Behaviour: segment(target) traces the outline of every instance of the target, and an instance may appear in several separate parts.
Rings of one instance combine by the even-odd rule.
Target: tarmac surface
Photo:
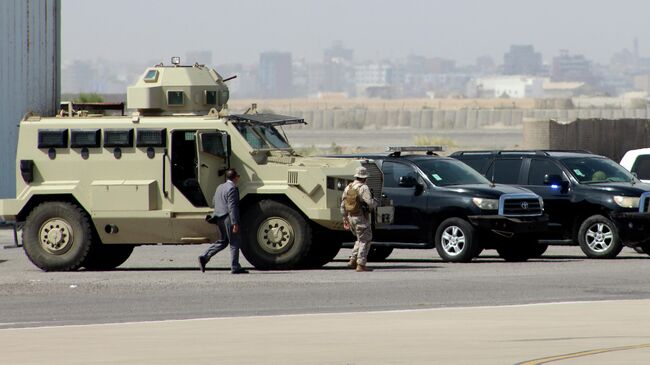
[[[226,251],[215,257],[203,275],[198,269],[196,258],[207,246],[148,246],[136,248],[131,258],[119,269],[107,272],[44,273],[31,264],[20,249],[0,249],[0,342],[3,348],[0,363],[17,364],[65,363],[156,364],[400,364],[404,363],[483,364],[548,363],[538,359],[565,356],[552,361],[563,364],[650,364],[650,282],[650,257],[625,249],[617,260],[588,260],[577,247],[552,247],[542,258],[523,263],[506,263],[488,250],[476,261],[468,264],[444,264],[432,250],[398,250],[385,262],[371,265],[377,270],[371,273],[357,273],[345,268],[346,249],[333,262],[318,270],[265,272],[253,270],[247,275],[230,275]],[[0,231],[0,246],[11,242],[10,234]]]

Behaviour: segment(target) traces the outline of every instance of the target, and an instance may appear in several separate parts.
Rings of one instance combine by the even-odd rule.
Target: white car
[[[650,183],[650,148],[644,148],[642,149],[637,149],[628,151],[623,157],[620,163],[624,168],[633,173],[642,181],[646,183]]]

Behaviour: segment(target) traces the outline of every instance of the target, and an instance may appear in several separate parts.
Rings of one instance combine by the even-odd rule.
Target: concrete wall
[[[459,109],[455,110],[435,109],[407,109],[373,110],[360,108],[340,109],[306,110],[293,108],[289,110],[275,108],[273,112],[281,114],[304,117],[308,124],[307,128],[318,129],[341,128],[359,129],[364,128],[377,129],[398,127],[428,130],[472,129],[491,126],[510,127],[521,127],[525,120],[548,120],[553,119],[567,121],[594,118],[650,118],[650,114],[647,109]]]
[[[610,158],[618,162],[627,150],[650,147],[650,119],[583,119],[571,122],[560,122],[545,120],[525,120],[524,125],[524,141],[523,148],[530,149],[584,149]]]
[[[0,176],[0,197],[15,197],[15,155],[18,123],[26,112],[33,111],[43,115],[54,115],[58,108],[60,89],[60,0],[1,0],[0,5],[0,165],[2,169]]]

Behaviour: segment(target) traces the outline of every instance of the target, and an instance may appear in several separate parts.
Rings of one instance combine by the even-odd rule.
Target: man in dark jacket
[[[243,274],[249,272],[242,268],[239,262],[240,236],[239,234],[240,230],[239,222],[240,218],[239,209],[239,192],[237,185],[240,177],[234,169],[230,169],[226,171],[226,182],[218,186],[213,198],[214,208],[213,216],[216,221],[220,234],[220,238],[210,246],[204,254],[198,257],[201,270],[204,273],[206,265],[213,256],[224,249],[230,244],[231,258],[231,273],[236,274]]]

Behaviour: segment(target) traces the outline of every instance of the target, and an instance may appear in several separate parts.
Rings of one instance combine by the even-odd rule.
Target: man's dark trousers
[[[229,215],[218,218],[217,225],[220,232],[220,239],[212,244],[202,256],[208,260],[216,254],[224,249],[230,244],[231,258],[231,270],[235,271],[241,268],[239,261],[240,237],[239,233],[236,234],[232,233],[232,224]]]

